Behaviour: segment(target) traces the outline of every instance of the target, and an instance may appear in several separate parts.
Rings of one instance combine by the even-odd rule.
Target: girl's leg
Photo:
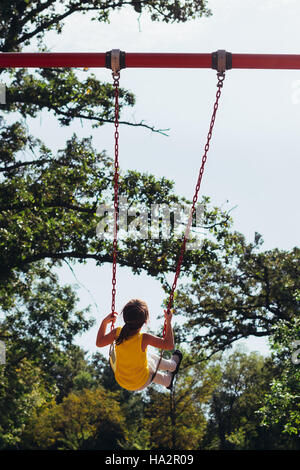
[[[171,382],[172,374],[168,372],[169,373],[160,373],[158,370],[154,378],[153,379],[153,383],[165,386],[166,387],[168,387],[169,386]]]
[[[152,358],[154,359],[157,365],[160,360],[159,368],[158,370],[170,371],[172,372],[176,369],[177,363],[172,359],[166,360],[168,359],[161,358],[161,361],[159,356],[155,354],[151,353]]]
[[[148,357],[149,368],[152,379],[152,375],[157,369],[157,371],[152,381],[157,384],[167,387],[170,385],[173,376],[172,372],[174,372],[177,366],[177,361],[172,358],[168,360],[163,358],[151,352]],[[168,372],[164,373],[159,372],[160,370]],[[157,364],[159,363],[158,371],[157,368]],[[176,358],[178,356],[173,356]]]

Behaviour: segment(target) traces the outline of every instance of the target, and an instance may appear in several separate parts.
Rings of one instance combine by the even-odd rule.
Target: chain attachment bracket
[[[105,66],[113,71],[113,74],[117,74],[119,73],[121,69],[126,68],[126,56],[125,52],[118,49],[113,49],[113,50],[106,52],[105,59]]]
[[[212,53],[212,69],[213,69],[217,70],[217,72],[223,74],[227,70],[232,68],[232,55],[231,53],[224,50],[219,50],[217,51]]]

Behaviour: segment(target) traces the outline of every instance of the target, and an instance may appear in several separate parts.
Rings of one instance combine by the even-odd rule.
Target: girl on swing
[[[149,316],[147,304],[143,301],[138,299],[131,299],[124,307],[122,311],[125,324],[122,328],[114,328],[106,335],[106,326],[110,323],[114,324],[117,314],[112,312],[104,318],[101,324],[97,335],[96,344],[97,347],[103,347],[111,344],[115,342],[116,361],[115,378],[119,385],[124,388],[131,391],[140,391],[144,389],[153,382],[164,386],[171,391],[174,378],[178,371],[182,358],[182,352],[175,350],[170,360],[159,358],[156,354],[152,354],[147,353],[147,346],[152,346],[164,350],[170,350],[174,349],[174,340],[172,326],[171,327],[172,313],[165,312],[165,324],[166,330],[164,339],[147,333],[140,333],[142,326],[147,323]],[[166,373],[159,372],[164,370]]]

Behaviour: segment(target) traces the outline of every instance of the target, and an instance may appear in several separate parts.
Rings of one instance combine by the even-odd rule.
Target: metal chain
[[[114,89],[115,105],[115,109],[114,122],[115,128],[114,139],[115,143],[114,152],[115,156],[114,165],[114,228],[113,251],[112,281],[112,301],[111,312],[114,313],[115,311],[116,284],[117,251],[117,240],[118,226],[117,222],[118,216],[118,201],[119,179],[119,159],[118,161],[119,153],[119,90],[119,86],[120,72],[113,72],[112,76],[114,81],[113,83]],[[113,321],[111,324],[111,329],[113,329]]]
[[[189,219],[183,240],[172,287],[168,302],[167,311],[169,313],[172,306],[177,283],[179,277],[187,240],[189,233],[195,208],[197,201],[208,153],[220,97],[225,77],[225,73],[222,72],[217,74],[218,79],[216,96],[208,134],[201,165],[196,186],[191,209]],[[115,143],[114,182],[114,229],[113,252],[112,285],[112,302],[111,313],[115,312],[116,282],[117,252],[117,240],[118,226],[117,222],[118,214],[118,201],[119,179],[119,123],[119,86],[120,72],[113,72],[115,104],[115,135],[114,133]],[[163,329],[163,337],[165,337],[166,329],[166,322]],[[111,329],[113,329],[113,322],[111,325]]]
[[[219,101],[221,95],[221,91],[225,77],[225,72],[220,72],[216,74],[218,79],[217,86],[216,99],[215,101],[212,115],[206,144],[204,148],[204,152],[197,182],[194,195],[191,209],[189,219],[185,233],[182,244],[180,254],[177,265],[174,279],[171,291],[169,298],[167,309],[167,313],[169,313],[171,309],[173,303],[174,295],[176,289],[178,277],[179,277],[187,240],[192,222],[193,214],[194,214],[199,192],[205,165],[206,162],[212,136],[216,115],[218,109]],[[165,337],[166,329],[166,322],[163,329],[163,337]]]

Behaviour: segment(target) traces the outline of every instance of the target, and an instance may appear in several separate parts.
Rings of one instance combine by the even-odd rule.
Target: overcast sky
[[[212,204],[226,208],[236,207],[232,213],[236,229],[245,235],[248,241],[252,241],[256,231],[263,235],[265,249],[279,248],[289,250],[298,244],[300,229],[299,213],[300,71],[252,70],[233,70],[227,72],[200,195],[210,196]],[[208,3],[214,16],[180,24],[152,23],[145,14],[140,19],[130,8],[111,15],[110,25],[89,21],[87,16],[75,15],[67,21],[62,35],[48,34],[47,45],[52,52],[103,52],[116,48],[129,52],[192,52],[209,53],[219,49],[225,49],[233,53],[300,53],[299,21],[300,15],[300,3],[296,0],[212,0]],[[216,91],[216,72],[211,70],[155,69],[126,69],[121,72],[121,86],[135,92],[137,105],[128,111],[126,117],[136,122],[143,121],[158,128],[170,128],[168,138],[141,128],[122,127],[120,131],[120,165],[122,170],[133,169],[153,174],[157,177],[165,176],[175,182],[175,191],[180,195],[192,199],[207,133]],[[92,262],[85,267],[79,266],[75,270],[79,284],[80,307],[91,303],[91,314],[98,319],[97,325],[79,341],[88,352],[95,352],[95,337],[100,319],[111,310],[111,266],[96,268]],[[75,132],[81,137],[93,134],[94,146],[100,151],[105,149],[113,157],[113,127],[108,125],[94,131],[88,124],[77,123],[68,128],[62,128],[46,113],[42,113],[40,119],[30,120],[30,128],[33,134],[41,137],[52,148],[63,148],[66,140]],[[127,268],[118,268],[117,298],[116,305],[118,312],[130,298],[141,297],[149,304],[153,325],[157,326],[156,317],[161,310],[163,293],[158,282],[143,275],[134,277]],[[245,344],[252,350],[267,351],[265,341],[252,339]],[[111,80],[110,70],[105,69],[90,69],[101,80]],[[60,272],[62,282],[76,283],[73,275],[67,267]]]

